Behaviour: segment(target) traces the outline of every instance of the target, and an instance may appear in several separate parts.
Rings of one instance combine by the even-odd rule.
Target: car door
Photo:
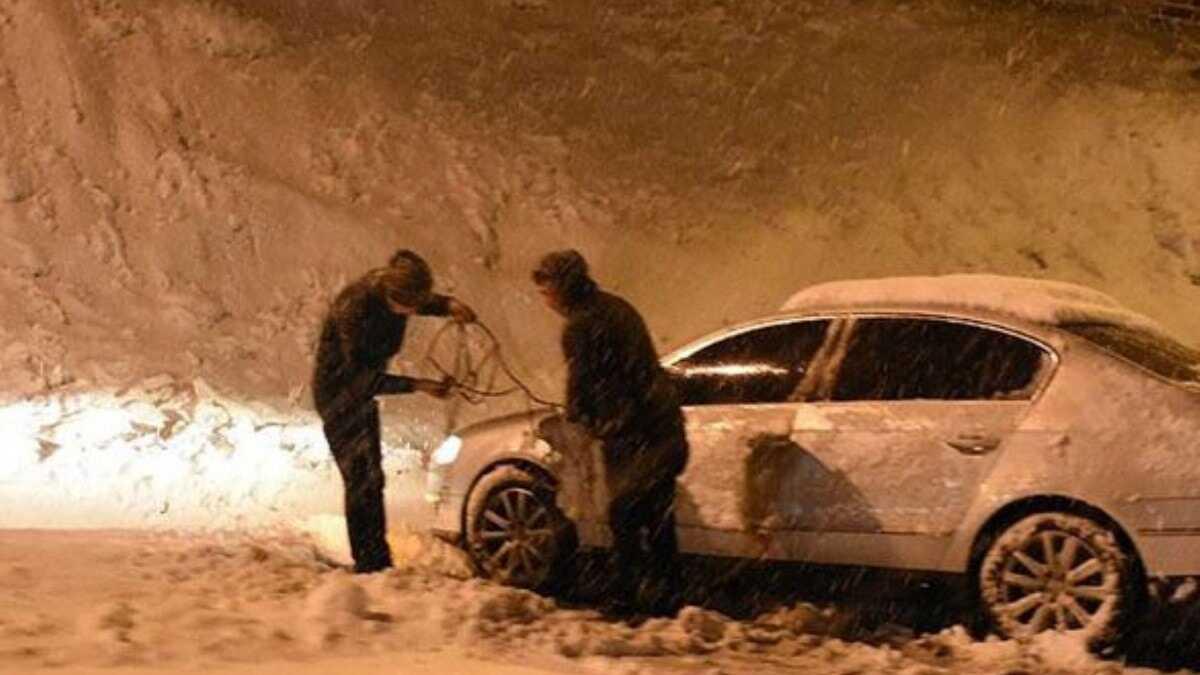
[[[797,393],[814,374],[810,369],[831,323],[829,319],[791,319],[742,329],[697,350],[668,366],[683,396],[690,454],[687,469],[680,478],[681,489],[676,502],[681,550],[709,554],[753,555],[754,540],[745,533],[776,525],[774,506],[754,497],[769,492],[777,498],[779,490],[761,489],[754,482],[771,481],[770,471],[751,471],[771,439],[788,438],[799,405]]]
[[[806,475],[807,508],[797,510],[791,522],[794,530],[828,535],[819,556],[811,556],[812,540],[793,551],[794,557],[819,557],[822,561],[921,568],[938,558],[949,536],[962,520],[1005,443],[1018,428],[1053,359],[1043,346],[1013,333],[973,322],[914,316],[865,316],[847,320],[831,358],[830,378],[820,384],[817,401],[792,420],[791,440],[813,458],[820,471]]]

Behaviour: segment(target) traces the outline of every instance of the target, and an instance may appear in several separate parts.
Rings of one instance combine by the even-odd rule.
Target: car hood
[[[454,433],[465,439],[469,437],[517,427],[535,427],[541,420],[556,414],[555,410],[551,408],[539,408],[531,410],[518,412],[487,419],[457,429]]]

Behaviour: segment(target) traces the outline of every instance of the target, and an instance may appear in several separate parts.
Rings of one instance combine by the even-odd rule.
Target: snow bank
[[[74,390],[0,406],[0,426],[4,431],[5,448],[0,457],[0,528],[141,527],[265,527],[342,511],[341,482],[315,414],[282,410],[220,396],[202,380],[184,381],[161,375],[120,391]],[[389,444],[385,446],[385,468],[392,476],[391,501],[417,500],[416,481],[422,455],[415,447]]]

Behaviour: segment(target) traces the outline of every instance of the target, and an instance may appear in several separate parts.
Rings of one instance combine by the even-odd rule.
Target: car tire
[[[1006,527],[992,538],[978,566],[977,579],[981,606],[991,626],[1004,636],[1014,638],[1027,637],[1046,630],[1080,631],[1092,649],[1099,650],[1117,641],[1138,603],[1136,558],[1125,551],[1112,528],[1087,517],[1063,512],[1045,512],[1028,516]]]
[[[482,476],[472,490],[464,515],[465,547],[480,576],[508,585],[542,592],[554,592],[568,575],[577,543],[574,527],[556,506],[554,489],[547,480],[533,472],[517,466],[502,466]]]

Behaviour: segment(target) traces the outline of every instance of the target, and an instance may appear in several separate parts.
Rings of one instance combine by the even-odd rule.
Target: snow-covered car
[[[1013,636],[1049,629],[1084,630],[1099,639],[1112,638],[1142,600],[1148,578],[1200,574],[1200,354],[1174,339],[1157,324],[1096,291],[1064,283],[983,275],[955,275],[833,282],[796,293],[777,313],[716,331],[666,356],[662,362],[678,378],[684,397],[691,455],[676,504],[681,552],[701,555],[963,573],[997,632]],[[427,497],[437,505],[436,533],[463,546],[486,576],[533,588],[551,578],[573,544],[603,548],[610,542],[601,507],[566,509],[556,491],[580,492],[561,457],[577,450],[552,446],[536,430],[549,411],[493,419],[452,434],[433,455]]]

